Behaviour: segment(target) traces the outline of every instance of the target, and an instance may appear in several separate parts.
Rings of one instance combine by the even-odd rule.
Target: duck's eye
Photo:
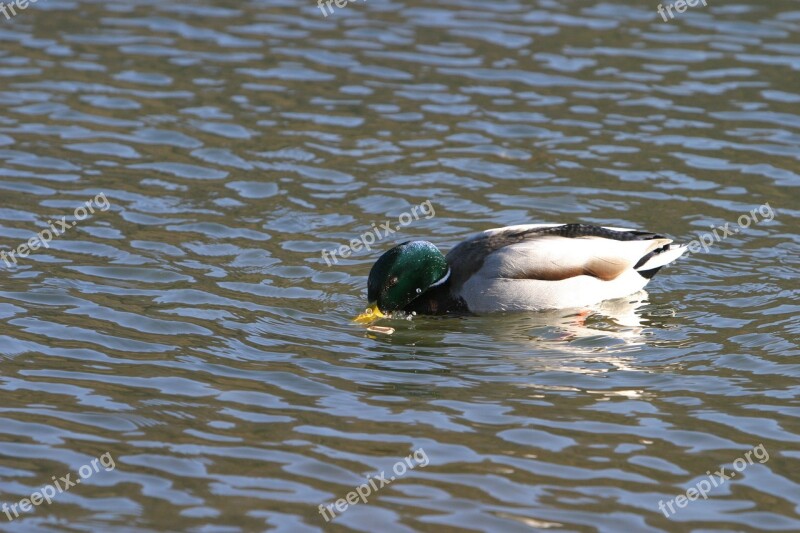
[[[423,291],[419,288],[417,288],[416,291],[417,294],[421,294],[422,292]]]

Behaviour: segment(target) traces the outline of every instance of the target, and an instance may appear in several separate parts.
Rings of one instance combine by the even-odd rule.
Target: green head
[[[379,311],[385,313],[400,310],[431,287],[444,282],[449,274],[449,267],[443,255],[432,243],[424,241],[413,241],[403,243],[385,252],[372,267],[368,280],[368,300],[371,306],[375,305]]]

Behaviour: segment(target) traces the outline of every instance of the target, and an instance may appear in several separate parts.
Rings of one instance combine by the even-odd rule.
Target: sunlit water
[[[799,244],[800,128],[800,3],[781,0],[699,4],[665,24],[653,3],[357,1],[325,18],[313,2],[149,2],[41,0],[0,24],[0,246],[10,252],[64,217],[70,229],[10,267],[0,261],[0,503],[11,505],[107,453],[105,464],[75,486],[10,522],[0,511],[0,528],[30,531],[92,530],[287,531],[507,531],[799,530],[800,526]],[[349,322],[365,305],[366,274],[380,252],[405,239],[427,239],[447,250],[472,232],[509,224],[570,221],[648,228],[687,242],[727,223],[739,231],[661,271],[644,293],[590,311],[385,321],[394,335],[373,334]],[[429,460],[327,523],[318,512],[421,447]],[[429,200],[436,216],[420,216],[373,246],[328,266],[321,253],[336,248]],[[737,475],[668,516],[660,508],[723,467]],[[111,206],[76,222],[73,211],[103,193]],[[739,217],[767,203],[775,216],[738,228]],[[750,450],[753,461],[737,473],[732,464]]]

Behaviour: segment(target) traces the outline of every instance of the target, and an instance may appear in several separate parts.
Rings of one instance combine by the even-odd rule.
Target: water
[[[357,531],[520,531],[799,530],[800,521],[800,403],[797,301],[800,146],[800,4],[782,0],[696,6],[665,24],[650,3],[358,1],[326,17],[310,2],[104,2],[40,0],[1,25],[0,246],[13,250],[59,219],[78,223],[10,268],[0,262],[0,502],[13,505],[63,476],[92,475],[10,522],[0,511],[0,524],[7,530]],[[371,334],[349,322],[365,305],[366,275],[380,252],[405,239],[429,239],[446,251],[476,230],[529,222],[579,222],[641,227],[689,242],[768,203],[773,214],[662,271],[643,294],[605,305],[584,318],[574,311],[444,319],[389,320],[394,335]],[[428,460],[326,524],[319,511],[421,447]],[[389,237],[328,267],[321,255],[429,200],[436,216],[413,220]],[[723,467],[737,475],[693,502],[674,500]],[[95,214],[76,222],[74,209],[94,201]]]

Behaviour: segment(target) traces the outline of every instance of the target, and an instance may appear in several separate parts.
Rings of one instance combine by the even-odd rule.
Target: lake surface
[[[39,0],[0,25],[0,248],[14,252],[44,230],[64,233],[0,266],[0,502],[11,506],[71,474],[50,499],[17,516],[0,510],[0,529],[20,531],[578,531],[800,531],[800,373],[798,281],[800,267],[800,3],[783,0],[699,4],[665,23],[652,2],[358,1],[325,17],[312,1],[192,2]],[[591,310],[384,321],[394,335],[373,334],[349,321],[366,306],[366,274],[381,252],[404,240],[427,239],[446,251],[474,232],[506,224],[578,222],[650,229],[679,240],[712,243],[661,271],[644,293]],[[409,470],[328,522],[319,511],[401,462]],[[388,221],[397,232],[328,266],[322,256]],[[407,213],[429,200],[433,214],[411,218]]]

